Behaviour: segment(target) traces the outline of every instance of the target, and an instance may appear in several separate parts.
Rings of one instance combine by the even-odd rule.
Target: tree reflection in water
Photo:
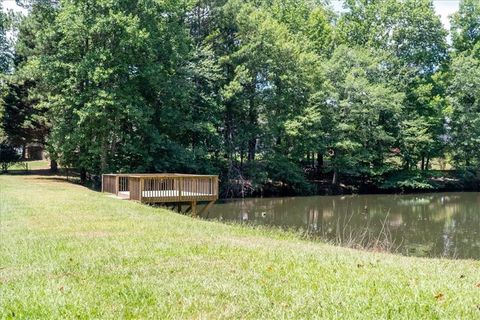
[[[229,201],[215,205],[209,215],[209,219],[221,219],[263,225],[279,226],[283,228],[301,230],[311,238],[326,241],[344,246],[374,250],[395,251],[406,255],[480,259],[480,193],[440,193],[436,194],[388,195],[329,196],[278,198],[260,198]]]

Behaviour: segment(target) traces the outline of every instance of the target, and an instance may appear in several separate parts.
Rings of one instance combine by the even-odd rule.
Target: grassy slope
[[[299,240],[294,235],[276,231],[226,225],[189,218],[164,210],[120,200],[51,178],[34,176],[0,176],[1,197],[0,264],[0,315],[6,319],[13,315],[23,318],[119,318],[295,318],[426,318],[480,318],[480,312],[480,265],[480,261],[457,261],[411,258],[375,253],[367,253]]]

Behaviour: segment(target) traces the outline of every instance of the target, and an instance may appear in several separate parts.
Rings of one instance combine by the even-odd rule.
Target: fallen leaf
[[[358,263],[357,266],[357,268],[360,268],[364,266],[363,264]]]
[[[444,299],[444,294],[442,293],[438,293],[434,296],[437,301],[440,301]]]
[[[477,286],[475,287],[480,288],[480,282],[475,285]]]
[[[461,276],[460,274],[460,279],[466,278],[464,277],[466,276],[462,274]]]

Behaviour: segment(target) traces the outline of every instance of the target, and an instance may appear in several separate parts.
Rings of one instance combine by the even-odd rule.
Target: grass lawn
[[[0,224],[0,318],[156,318],[200,319],[221,318],[275,318],[402,319],[480,319],[480,261],[411,258],[379,253],[369,253],[300,240],[296,235],[275,230],[235,226],[189,218],[169,211],[128,201],[122,201],[52,177],[30,176],[0,176]]]
[[[37,160],[33,161],[28,161],[17,163],[8,168],[8,170],[16,170],[23,171],[26,169],[25,164],[28,164],[28,170],[32,170],[49,169],[50,167],[50,162],[46,160]]]

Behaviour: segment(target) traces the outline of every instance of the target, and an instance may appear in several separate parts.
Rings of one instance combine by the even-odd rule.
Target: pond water
[[[319,239],[340,245],[382,251],[390,251],[407,255],[418,256],[480,259],[480,192],[470,192],[468,193],[446,193],[399,195],[316,196],[312,197],[262,198],[223,201],[216,204],[209,212],[208,219],[215,219],[260,225],[267,225],[302,231],[312,239]]]

